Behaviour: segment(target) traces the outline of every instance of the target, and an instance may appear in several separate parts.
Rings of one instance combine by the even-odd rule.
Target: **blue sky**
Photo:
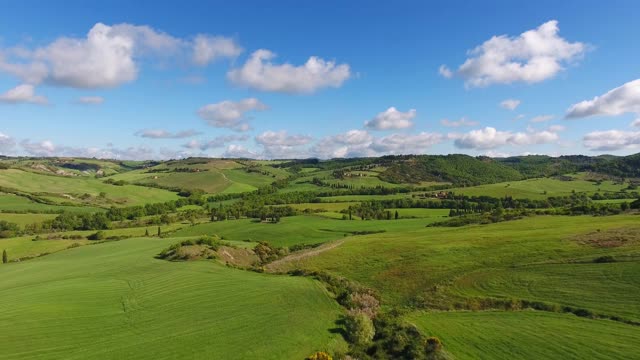
[[[407,153],[461,153],[498,156],[529,154],[630,154],[640,149],[640,144],[640,99],[638,26],[638,1],[509,1],[443,2],[409,1],[377,2],[365,1],[195,2],[65,1],[58,4],[46,1],[6,1],[0,14],[0,155],[87,156],[141,159],[192,156],[244,156],[265,158],[371,156]]]

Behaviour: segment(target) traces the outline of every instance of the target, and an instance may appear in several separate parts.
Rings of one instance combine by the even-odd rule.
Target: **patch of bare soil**
[[[297,252],[289,255],[283,258],[277,260],[266,265],[265,268],[268,272],[277,272],[281,271],[286,268],[288,264],[297,262],[310,257],[316,256],[324,252],[335,248],[341,245],[345,240],[336,240],[338,241],[333,241],[314,248]]]
[[[237,248],[226,246],[221,246],[217,252],[218,258],[223,262],[242,267],[249,267],[258,261],[259,257],[250,249]]]
[[[171,250],[166,252],[161,258],[172,261],[191,261],[205,259],[210,259],[215,258],[216,252],[210,249],[209,247],[201,245],[189,245],[185,246],[180,246]]]
[[[618,228],[592,232],[575,236],[574,238],[579,244],[603,248],[614,248],[629,244],[632,244],[640,242],[640,227],[626,227],[622,228]]]

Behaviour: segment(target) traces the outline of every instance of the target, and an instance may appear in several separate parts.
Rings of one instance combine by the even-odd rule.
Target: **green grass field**
[[[56,214],[24,214],[4,213],[0,213],[0,220],[2,220],[18,224],[23,228],[25,225],[37,223],[41,223],[47,220],[51,220],[57,216]]]
[[[38,234],[40,240],[34,241],[35,235],[24,236],[6,239],[0,239],[0,251],[4,249],[8,251],[8,259],[12,260],[27,257],[33,257],[66,249],[73,244],[78,244],[83,245],[91,243],[93,241],[81,240],[71,240],[61,239],[61,237],[74,235],[79,236],[86,237],[97,232],[94,230],[86,231],[72,231],[47,234]],[[113,229],[103,231],[106,237],[122,236],[131,237],[141,237],[145,235],[147,229],[152,237],[157,234],[157,226],[149,226],[147,227],[136,227]],[[181,223],[173,223],[173,224],[161,226],[162,232],[176,231],[189,226]],[[56,238],[50,239],[50,235]]]
[[[568,196],[574,191],[578,193],[583,192],[591,194],[597,192],[617,192],[627,187],[622,184],[615,184],[611,181],[605,181],[598,185],[594,182],[578,179],[570,181],[566,181],[549,178],[538,178],[519,181],[484,185],[462,188],[455,188],[448,190],[453,192],[470,196],[483,196],[501,197],[510,196],[515,198],[543,199],[553,196]]]
[[[43,204],[35,202],[25,197],[10,194],[0,193],[0,211],[7,212],[25,212],[42,213],[63,212],[61,211],[77,213],[78,212],[92,212],[99,211],[102,209],[86,206],[67,206]]]
[[[228,268],[209,261],[175,262],[154,259],[154,255],[176,240],[170,239],[130,239],[67,250],[23,263],[10,264],[0,267],[0,300],[3,305],[0,309],[0,344],[3,359],[174,359],[178,358],[201,359],[301,359],[314,351],[342,346],[339,336],[330,332],[339,316],[339,308],[318,283],[305,278],[260,274]]]
[[[357,220],[337,220],[315,215],[306,216],[284,217],[278,224],[268,223],[262,223],[254,220],[246,219],[225,221],[202,224],[185,228],[172,234],[174,236],[218,235],[230,240],[241,241],[245,240],[258,241],[265,241],[277,247],[301,244],[316,244],[343,238],[356,231],[385,231],[392,232],[401,229],[413,229],[422,228],[429,222],[425,219],[389,220],[369,220],[365,221]],[[383,234],[369,235],[378,236]]]
[[[106,184],[98,179],[86,177],[66,177],[50,175],[46,175],[14,169],[0,171],[0,186],[19,190],[23,192],[54,194],[56,197],[50,196],[48,198],[62,202],[84,203],[80,197],[84,194],[88,194],[93,197],[92,202],[105,205],[138,205],[153,202],[162,202],[177,199],[177,194],[165,190],[131,185],[117,186]],[[107,195],[104,200],[99,198],[101,191]]]
[[[34,234],[0,240],[0,251],[6,250],[9,262],[0,268],[0,359],[303,359],[315,351],[347,350],[340,318],[346,313],[345,294],[369,290],[381,302],[381,311],[399,315],[427,336],[439,336],[452,359],[611,359],[640,358],[640,287],[640,213],[633,208],[612,216],[532,216],[489,224],[446,227],[429,225],[448,219],[449,209],[386,208],[396,220],[343,220],[343,210],[366,201],[423,198],[425,191],[389,195],[352,195],[321,197],[319,202],[265,206],[290,206],[299,212],[274,223],[245,218],[211,223],[207,209],[243,201],[243,214],[252,216],[265,209],[253,196],[233,196],[215,203],[193,202],[176,210],[154,207],[161,214],[144,216],[126,214],[128,220],[113,221],[104,241],[85,240],[97,230]],[[270,196],[296,191],[321,193],[334,189],[310,183],[316,177],[327,183],[371,187],[416,186],[386,183],[377,176],[386,169],[390,179],[405,179],[414,169],[394,165],[412,159],[385,157],[377,164],[375,159],[288,162],[192,158],[162,162],[126,162],[83,159],[8,159],[0,172],[0,186],[56,205],[40,204],[26,197],[0,192],[0,219],[23,226],[55,218],[57,211],[98,212],[112,206],[140,205],[178,199],[178,194],[151,186],[204,190],[208,194],[249,193],[283,178],[289,182]],[[636,180],[628,175],[626,184],[588,181],[614,178],[605,174],[581,172],[561,178],[542,178],[451,189],[457,194],[538,199],[575,193],[620,192]],[[217,260],[167,261],[154,258],[160,251],[185,240],[198,240],[205,235],[216,235],[228,243],[183,244],[175,258],[217,256]],[[252,251],[261,240],[275,247],[312,246],[260,262],[269,249]],[[161,226],[162,237],[157,236],[157,226],[138,226],[161,215],[188,220]],[[310,277],[278,275],[293,270],[321,271],[328,288]],[[494,178],[458,169],[476,183]],[[104,183],[108,179],[149,184],[117,186]],[[108,178],[96,178],[93,164],[107,170]],[[337,169],[359,175],[337,179],[332,175]],[[612,204],[634,201],[630,199],[597,201]],[[59,168],[77,176],[52,175]],[[74,228],[97,227],[86,220]],[[77,240],[61,239],[74,235],[83,237]],[[620,165],[616,171],[633,171]],[[255,271],[241,270],[252,265]]]
[[[406,305],[419,299],[434,297],[430,290],[437,285],[439,294],[448,295],[466,294],[466,285],[471,288],[475,295],[487,296],[496,295],[494,291],[480,291],[473,280],[468,284],[463,280],[479,271],[489,269],[487,277],[482,280],[492,284],[505,282],[499,275],[508,272],[544,277],[544,273],[537,276],[533,264],[565,263],[578,261],[589,262],[600,256],[627,256],[640,253],[640,243],[631,243],[618,247],[595,247],[579,243],[574,238],[576,234],[621,227],[638,226],[638,216],[603,216],[596,222],[593,217],[558,217],[543,216],[502,223],[454,228],[426,228],[422,226],[410,227],[411,223],[417,224],[428,219],[401,220],[396,223],[407,223],[403,228],[385,233],[348,238],[342,245],[296,264],[305,268],[328,270],[359,282],[378,290],[386,303],[397,305]],[[621,282],[615,270],[608,275],[617,279],[614,287],[602,282],[608,274],[600,275],[600,285],[579,287],[579,275],[559,280],[541,291],[566,287],[566,291],[557,290],[560,295],[543,297],[548,301],[566,305],[589,305],[585,299],[596,299],[601,296],[607,299],[617,297],[616,301],[607,304],[605,308],[594,309],[613,315],[627,315],[630,309],[637,308],[637,303],[628,293],[637,293],[637,281],[633,272],[627,271],[621,273],[628,278]],[[528,300],[540,299],[544,296],[529,298],[522,288],[528,284],[509,282],[500,288],[509,298],[521,296]],[[602,264],[589,263],[582,266],[589,267],[597,274]],[[629,269],[624,265],[614,264],[615,269]],[[457,279],[456,286],[450,287]],[[637,257],[629,260],[637,262]]]
[[[477,359],[532,359],[635,359],[640,352],[640,327],[628,325],[606,320],[596,320],[580,318],[569,314],[560,314],[535,311],[498,312],[493,311],[481,312],[457,312],[415,313],[408,316],[408,320],[415,324],[424,332],[431,335],[436,334],[443,342],[445,348],[456,360]]]

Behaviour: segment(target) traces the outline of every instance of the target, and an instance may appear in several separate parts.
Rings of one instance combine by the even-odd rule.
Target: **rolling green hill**
[[[8,265],[0,267],[0,297],[3,305],[0,311],[0,343],[3,359],[174,359],[178,358],[201,359],[221,358],[228,359],[243,359],[255,357],[266,359],[300,359],[314,351],[340,345],[341,340],[330,332],[339,314],[337,305],[316,282],[308,279],[265,275],[231,269],[211,262],[169,262],[152,258],[175,240],[132,239],[72,249],[27,262]]]

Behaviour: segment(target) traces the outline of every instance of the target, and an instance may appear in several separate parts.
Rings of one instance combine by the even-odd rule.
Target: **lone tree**
[[[149,232],[148,227],[145,231],[145,237],[149,237]]]
[[[369,344],[373,340],[375,333],[374,324],[370,318],[362,312],[357,312],[352,314],[347,315],[345,319],[345,326],[348,340],[352,343],[360,346]]]
[[[159,238],[161,235],[161,229],[159,225],[158,227],[157,234]]]
[[[8,256],[6,250],[7,249],[3,250],[2,258],[2,262],[5,263],[9,262],[8,261]]]
[[[395,212],[395,220],[398,220],[399,216],[399,214],[397,210]]]

